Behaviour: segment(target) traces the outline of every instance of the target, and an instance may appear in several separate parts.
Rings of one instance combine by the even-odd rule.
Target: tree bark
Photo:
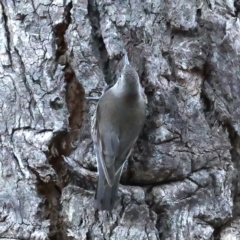
[[[28,0],[24,1],[0,0],[0,7],[0,177],[0,239],[64,240],[71,239],[94,239],[143,240],[148,239],[185,240],[194,239],[215,240],[240,239],[240,184],[238,178],[240,171],[240,24],[238,14],[240,2],[231,0],[172,0],[162,1],[120,0],[116,1],[106,0]],[[96,102],[84,100],[86,96],[98,96],[106,83],[114,85],[121,72],[121,56],[125,49],[128,54],[131,64],[136,68],[148,99],[148,111],[146,123],[122,175],[117,205],[113,212],[98,211],[93,208],[93,199],[97,181],[96,162],[90,132],[90,120],[96,107]]]

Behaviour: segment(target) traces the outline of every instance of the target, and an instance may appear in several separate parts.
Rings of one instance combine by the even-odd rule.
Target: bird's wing
[[[116,176],[118,172],[121,171],[122,173],[123,167],[125,163],[128,159],[131,154],[132,150],[132,148],[130,148],[125,154],[120,156],[120,158],[117,158],[116,161],[115,165],[116,171]]]
[[[113,186],[115,179],[115,159],[118,155],[119,151],[119,146],[120,144],[118,136],[115,133],[109,129],[110,130],[105,132],[102,134],[103,135],[98,137],[99,145],[100,149],[100,157],[99,161],[102,166],[107,182],[108,182],[109,186]]]
[[[110,126],[109,126],[107,131],[100,133],[98,120],[96,116],[97,114],[98,108],[97,106],[96,112],[93,116],[91,120],[92,124],[91,125],[91,131],[92,137],[94,144],[94,148],[96,153],[97,159],[97,163],[103,170],[104,174],[109,186],[111,186],[114,184],[115,176],[115,164],[114,166],[116,156],[118,155],[119,149],[119,144],[120,144],[118,136],[116,135]]]
[[[122,167],[126,161],[127,161],[131,154],[135,143],[137,139],[136,137],[134,140],[135,141],[128,142],[128,146],[123,149],[120,148],[119,152],[122,154],[119,154],[115,161],[116,175],[117,173],[117,172],[121,170],[122,172]],[[125,139],[124,141],[126,141]]]

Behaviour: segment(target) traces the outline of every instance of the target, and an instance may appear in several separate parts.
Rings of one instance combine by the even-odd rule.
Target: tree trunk
[[[214,240],[240,239],[240,184],[238,178],[240,171],[240,26],[238,14],[240,2],[231,0],[169,0],[165,1],[117,0],[28,0],[24,1],[0,0],[0,166],[0,239],[63,240],[67,239],[156,240],[191,240],[195,239]],[[90,119],[96,107],[96,102],[84,100],[86,96],[99,96],[105,82],[113,85],[121,72],[121,58],[125,48],[131,63],[137,70],[148,99],[148,114],[144,128],[124,169],[116,208],[112,212],[98,211],[93,208],[93,199],[97,181],[96,162],[90,132]]]

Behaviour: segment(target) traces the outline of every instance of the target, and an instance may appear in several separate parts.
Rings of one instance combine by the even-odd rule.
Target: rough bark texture
[[[240,239],[240,184],[238,178],[240,174],[240,40],[239,1],[227,0],[156,0],[152,1],[130,0],[28,0],[24,1],[0,0],[0,176],[0,239],[31,239],[35,240],[56,239],[116,239],[120,240],[173,239],[235,240]],[[96,165],[90,133],[90,119],[96,106],[96,102],[87,102],[84,97],[100,93],[106,81],[109,85],[115,82],[120,70],[119,64],[124,48],[128,53],[131,63],[136,67],[148,99],[148,114],[145,126],[122,176],[117,207],[111,214],[94,210],[92,201],[97,180]]]

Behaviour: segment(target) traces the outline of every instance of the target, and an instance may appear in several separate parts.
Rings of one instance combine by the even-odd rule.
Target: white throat
[[[131,93],[129,94],[136,92],[139,94],[141,93],[141,87],[140,83],[136,83],[136,87],[135,85],[133,89],[129,89],[131,88],[131,85],[126,82],[123,78],[122,78],[118,80],[112,88],[113,93],[117,96],[120,96],[118,97]]]

